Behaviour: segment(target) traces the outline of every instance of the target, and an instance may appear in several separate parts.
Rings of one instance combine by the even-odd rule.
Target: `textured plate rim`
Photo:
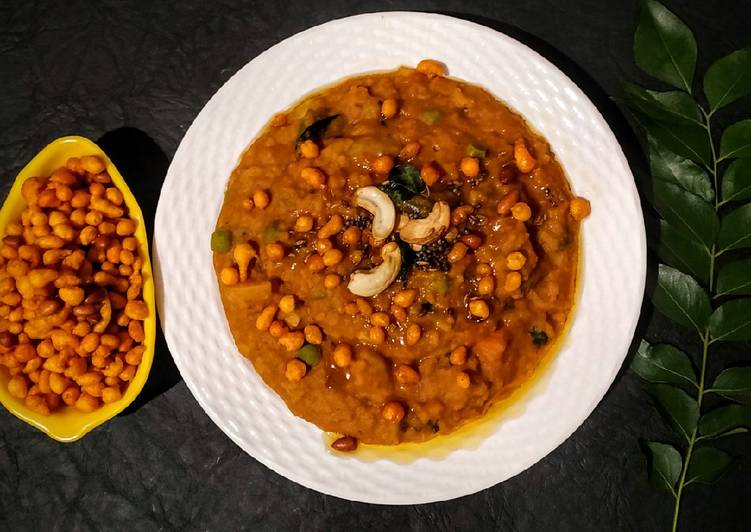
[[[177,178],[173,169],[188,135],[208,107],[221,97],[226,88],[249,65],[271,55],[283,45],[302,44],[306,36],[322,31],[339,24],[376,18],[420,17],[435,22],[455,25],[466,31],[480,34],[487,39],[500,39],[510,46],[521,48],[530,53],[547,69],[567,83],[565,88],[583,101],[590,115],[590,119],[596,121],[612,138],[614,152],[631,180],[629,189],[633,195],[628,200],[635,201],[638,220],[631,220],[636,223],[638,261],[637,285],[632,288],[639,294],[628,326],[623,328],[632,339],[639,318],[646,277],[646,238],[638,193],[627,161],[614,134],[597,108],[580,88],[564,73],[548,60],[524,44],[500,32],[473,22],[440,14],[396,11],[369,13],[333,20],[310,28],[285,39],[257,56],[231,77],[212,97],[193,122],[176,152],[163,186],[157,211],[153,243],[154,247],[154,263],[156,272],[159,314],[164,327],[162,272],[157,247],[160,212],[165,210],[163,198],[168,182]],[[630,343],[617,348],[622,354],[611,369],[609,378],[600,382],[592,400],[581,415],[568,424],[568,430],[548,446],[544,453],[520,467],[513,473],[503,478],[474,484],[470,487],[463,486],[448,495],[416,491],[408,500],[401,498],[364,496],[347,488],[333,489],[330,484],[309,478],[302,480],[293,469],[278,462],[255,454],[245,446],[241,437],[227,424],[204,396],[197,381],[184,365],[179,352],[174,349],[171,329],[165,326],[165,337],[171,353],[187,386],[200,405],[216,425],[242,449],[269,468],[295,482],[323,493],[350,500],[386,504],[411,504],[432,502],[454,498],[478,492],[514,476],[532,466],[563,443],[589,416],[605,395],[621,367]]]

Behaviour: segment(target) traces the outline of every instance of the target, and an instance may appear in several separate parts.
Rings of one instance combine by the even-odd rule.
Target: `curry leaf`
[[[706,202],[697,196],[688,192],[674,184],[659,180],[653,182],[654,205],[656,209],[665,220],[676,229],[682,231],[708,248],[714,243],[719,226],[717,215],[713,208]]]
[[[394,166],[389,175],[389,179],[381,184],[379,188],[389,195],[396,205],[401,208],[402,204],[407,201],[426,190],[426,185],[420,175],[420,171],[412,165],[406,164]]]
[[[728,301],[714,311],[710,317],[708,322],[709,328],[713,341],[742,341],[751,340],[751,299],[747,298]]]
[[[400,207],[407,200],[413,197],[412,193],[394,181],[385,181],[378,186],[379,189],[386,193],[397,207]]]
[[[697,54],[697,45],[691,30],[669,10],[654,0],[642,0],[641,5],[640,20],[634,38],[634,54],[637,65],[650,75],[685,91],[691,92]]]
[[[311,140],[317,143],[321,141],[328,128],[331,124],[339,115],[335,114],[317,120],[303,130],[298,137],[295,144],[296,151],[301,143],[307,140]]]
[[[649,389],[650,393],[655,400],[660,411],[679,433],[688,441],[696,428],[699,415],[699,407],[695,399],[690,396],[683,390],[666,384],[656,384]]]
[[[698,425],[699,432],[703,438],[714,438],[722,436],[747,432],[751,427],[751,407],[734,404],[729,404],[715,409],[701,416]]]
[[[722,134],[720,145],[720,159],[747,157],[751,157],[751,119],[746,119],[727,127]]]
[[[728,126],[715,144],[711,130],[714,112],[751,93],[751,46],[716,60],[704,74],[703,87],[708,105],[703,109],[692,96],[698,46],[691,31],[678,17],[656,0],[640,0],[640,16],[634,39],[634,60],[645,72],[680,90],[655,91],[629,83],[624,86],[625,101],[648,140],[651,180],[639,180],[641,192],[661,216],[659,239],[651,238],[651,245],[665,264],[659,264],[657,283],[651,299],[657,309],[671,319],[698,332],[703,344],[702,359],[706,360],[710,345],[719,340],[751,340],[751,298],[730,300],[713,310],[709,299],[751,295],[751,259],[738,257],[720,268],[714,284],[715,258],[732,250],[751,248],[751,203],[727,213],[719,208],[732,202],[751,201],[751,118]],[[722,371],[711,388],[706,388],[706,363],[698,375],[689,356],[672,346],[642,343],[630,366],[641,377],[651,383],[648,388],[660,411],[690,444],[686,449],[648,441],[645,451],[650,458],[650,478],[660,487],[670,490],[675,500],[673,528],[677,528],[682,488],[694,482],[711,482],[720,477],[732,460],[724,451],[695,442],[751,430],[751,366]],[[702,393],[714,393],[742,404],[724,404],[701,416]],[[725,168],[717,165],[727,159],[735,159]]]
[[[743,404],[747,406],[751,406],[751,367],[735,367],[726,369],[718,375],[709,391],[720,395],[726,398]]]
[[[533,327],[528,331],[534,345],[539,347],[546,344],[549,339],[547,333],[534,327]]]
[[[686,327],[695,328],[699,335],[703,335],[711,310],[708,295],[692,277],[666,265],[660,264],[658,272],[658,280],[652,298],[654,304],[663,314]]]
[[[682,470],[682,459],[680,454],[676,448],[671,445],[657,442],[645,442],[649,451],[650,473],[650,481],[658,487],[671,491],[675,495],[674,487],[679,477]]]
[[[712,447],[705,446],[695,450],[692,455],[688,466],[685,485],[695,482],[701,482],[710,483],[716,481],[725,471],[731,461],[731,457],[723,451]]]
[[[416,195],[398,205],[402,212],[408,215],[410,219],[426,218],[430,213],[434,205],[434,201],[427,197],[422,195]]]
[[[401,252],[402,260],[399,273],[397,277],[402,286],[406,287],[410,273],[414,265],[416,256],[415,252],[410,245],[403,241],[398,234],[395,237],[395,241],[399,247]]]
[[[650,138],[649,149],[650,167],[653,177],[675,184],[709,202],[713,201],[715,195],[714,190],[706,171],[690,160],[680,156],[666,149]]]
[[[426,189],[426,185],[420,175],[420,171],[415,166],[407,164],[395,165],[389,174],[389,180],[397,183],[414,194],[418,194],[422,192]]]
[[[639,113],[634,113],[637,122],[652,138],[674,153],[692,160],[707,167],[710,159],[710,147],[706,130],[702,127],[694,124],[688,125],[676,125],[659,122]]]
[[[645,114],[657,120],[678,124],[701,124],[701,117],[699,109],[695,101],[687,93],[680,91],[673,91],[663,92],[653,91],[627,82],[624,86],[627,104]]]
[[[731,295],[751,295],[751,260],[738,260],[727,264],[722,267],[718,273],[715,294],[715,298]]]
[[[725,303],[715,310],[709,319],[708,323],[710,332],[712,337],[712,341],[742,341],[751,340],[751,299],[747,298],[744,299],[732,300]]]
[[[691,238],[684,233],[675,229],[663,219],[659,221],[660,232],[656,250],[660,258],[669,265],[691,275],[708,284],[710,268],[710,255],[707,247]]]
[[[746,95],[751,93],[751,47],[737,50],[713,63],[706,72],[704,79],[704,90],[712,112]]]
[[[751,247],[751,203],[735,210],[723,217],[717,239],[718,248],[718,253],[722,253],[729,250]]]
[[[687,355],[673,346],[662,344],[651,346],[646,342],[642,341],[630,367],[643,379],[649,382],[682,385],[689,384],[696,387],[696,376],[691,362]]]
[[[747,158],[734,160],[726,170],[722,179],[722,197],[723,203],[751,199],[751,159]]]

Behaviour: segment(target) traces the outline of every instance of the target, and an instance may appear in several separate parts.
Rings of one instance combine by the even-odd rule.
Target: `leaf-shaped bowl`
[[[22,184],[26,179],[37,176],[48,176],[56,169],[64,165],[68,158],[95,155],[101,157],[113,182],[122,193],[131,218],[137,223],[135,235],[139,243],[139,252],[143,260],[142,272],[143,280],[143,299],[149,309],[149,317],[144,321],[145,343],[146,348],[134,379],[130,382],[121,399],[89,413],[85,413],[66,406],[46,416],[29,409],[22,400],[10,395],[7,386],[10,377],[6,367],[0,367],[0,401],[13,415],[44,432],[54,439],[63,442],[75,441],[122,411],[138,396],[148,378],[154,354],[156,327],[156,313],[153,280],[148,250],[148,243],[141,209],[118,170],[100,147],[89,139],[77,136],[67,136],[55,140],[39,152],[19,173],[0,211],[0,237],[5,236],[7,226],[18,220],[26,205],[21,192]]]

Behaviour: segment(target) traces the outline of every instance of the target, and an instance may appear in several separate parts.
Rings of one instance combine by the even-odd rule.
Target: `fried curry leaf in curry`
[[[420,194],[426,190],[426,185],[420,176],[420,172],[415,166],[408,164],[396,164],[389,173],[389,179],[381,184],[380,188],[385,192],[396,202],[402,202],[410,199],[415,195]]]
[[[303,130],[298,137],[295,144],[296,151],[299,151],[300,144],[307,140],[311,140],[317,143],[320,143],[329,127],[334,120],[340,116],[339,114],[335,114],[317,120]]]
[[[415,166],[408,164],[400,164],[394,166],[389,175],[389,179],[379,186],[392,200],[397,207],[411,218],[423,218],[429,215],[434,202],[424,195],[427,190],[427,186],[420,176],[420,172]]]
[[[410,246],[406,243],[397,235],[394,240],[399,246],[402,256],[402,260],[400,270],[397,279],[402,285],[406,287],[408,282],[410,272],[414,265],[415,257],[415,253]]]
[[[430,213],[433,207],[434,203],[431,199],[421,195],[417,195],[399,205],[401,209],[410,219],[418,219],[427,217]]]
[[[548,336],[545,332],[534,327],[532,327],[529,332],[530,337],[532,338],[532,342],[539,347],[545,345],[549,340]]]

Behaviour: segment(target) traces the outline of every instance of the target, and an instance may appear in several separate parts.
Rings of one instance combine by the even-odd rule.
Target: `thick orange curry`
[[[222,301],[235,342],[267,384],[283,398],[293,413],[341,436],[332,446],[343,451],[355,449],[357,442],[385,444],[424,440],[453,430],[478,417],[529,379],[565,326],[574,302],[580,222],[589,212],[589,202],[573,197],[563,172],[545,140],[530,129],[523,119],[482,88],[445,77],[442,64],[427,59],[417,67],[351,78],[308,97],[274,118],[242,156],[231,176],[212,242]]]

